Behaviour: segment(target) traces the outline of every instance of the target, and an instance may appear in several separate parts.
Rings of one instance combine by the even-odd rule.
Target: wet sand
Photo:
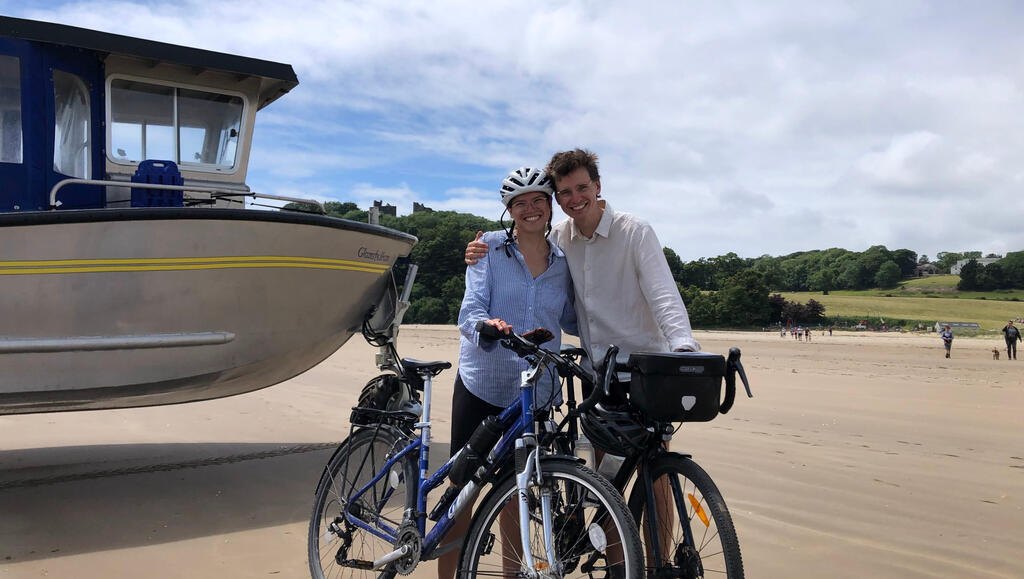
[[[756,398],[739,398],[733,411],[709,423],[688,425],[677,436],[672,449],[691,454],[719,483],[736,523],[748,577],[1024,577],[1024,362],[990,359],[999,339],[958,338],[947,361],[937,336],[838,333],[803,343],[771,333],[697,332],[705,350],[722,352],[740,345]],[[306,530],[316,482],[334,444],[348,434],[348,414],[363,384],[376,373],[372,349],[357,336],[320,366],[292,380],[264,390],[227,399],[167,407],[0,417],[0,577],[307,577]],[[457,360],[457,333],[452,327],[412,326],[402,330],[400,353],[413,358]],[[435,456],[446,456],[453,370],[435,381]],[[412,576],[434,577],[434,565],[426,562]]]

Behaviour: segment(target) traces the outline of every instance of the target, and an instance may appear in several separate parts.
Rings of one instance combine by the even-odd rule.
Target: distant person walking
[[[1011,359],[1016,360],[1017,344],[1018,341],[1024,341],[1018,328],[1014,326],[1014,321],[1010,320],[1004,328],[1002,328],[1006,345],[1007,359]]]
[[[950,358],[950,352],[954,337],[950,325],[944,326],[944,330],[940,333],[940,337],[942,338],[945,349],[945,358]]]

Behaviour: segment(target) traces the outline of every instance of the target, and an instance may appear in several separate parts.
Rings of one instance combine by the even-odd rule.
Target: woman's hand
[[[507,335],[510,333],[514,326],[508,324],[503,320],[499,318],[495,318],[493,319],[489,319],[484,321],[485,324],[492,326]]]

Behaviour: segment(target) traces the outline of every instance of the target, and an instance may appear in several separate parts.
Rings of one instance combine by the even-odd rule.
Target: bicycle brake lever
[[[728,365],[739,374],[749,399],[753,397],[744,368],[740,360],[741,352],[738,347],[731,347],[729,352],[728,361]]]

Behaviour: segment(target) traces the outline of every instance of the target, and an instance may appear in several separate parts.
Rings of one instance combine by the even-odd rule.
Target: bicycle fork
[[[552,518],[552,490],[543,483],[543,472],[541,466],[541,454],[536,435],[528,425],[527,430],[515,442],[515,462],[520,533],[524,570],[528,577],[537,578],[541,572],[559,574],[561,570],[555,554]],[[547,561],[535,561],[531,547],[530,534],[531,511],[530,504],[530,492],[532,486],[540,489],[541,513],[544,547]],[[542,366],[535,365],[521,373],[521,400],[524,423],[532,426],[533,419],[532,404],[533,387],[542,375]]]
[[[524,571],[530,577],[539,577],[541,572],[559,574],[561,569],[555,554],[552,518],[552,490],[543,483],[543,473],[541,467],[540,453],[535,434],[527,433],[516,441],[515,453],[517,492],[519,507],[520,536],[523,556]],[[530,491],[532,487],[540,488],[540,500],[544,547],[547,561],[538,561],[534,559],[530,537],[530,525],[532,518],[530,503]]]

